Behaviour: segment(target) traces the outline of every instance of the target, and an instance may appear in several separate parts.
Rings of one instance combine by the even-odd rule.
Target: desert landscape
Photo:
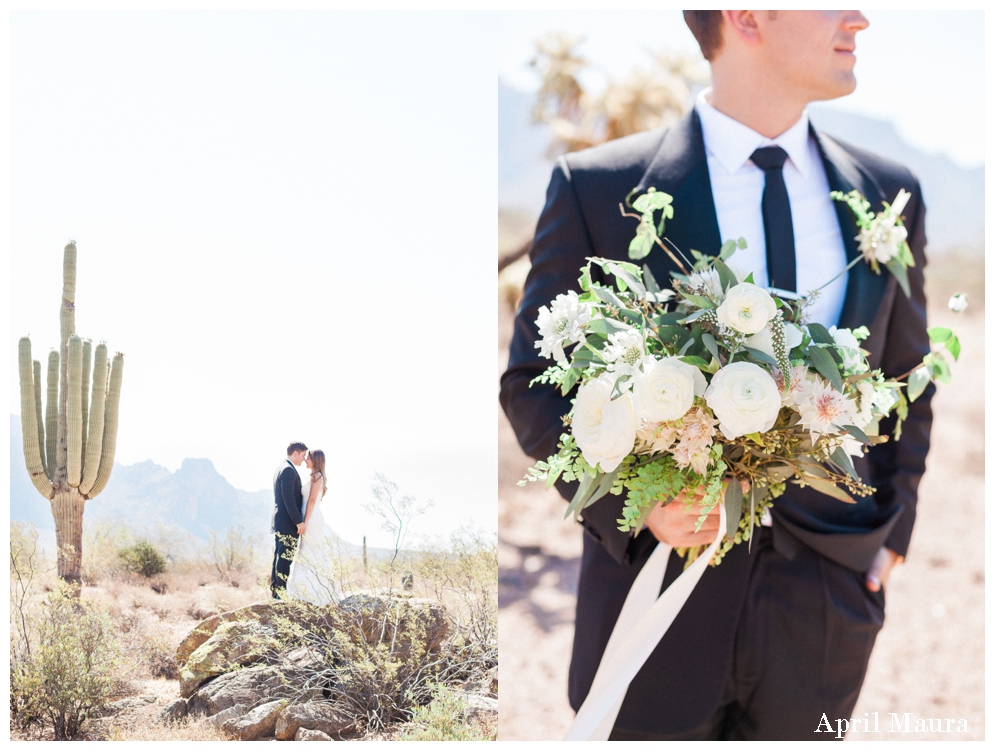
[[[907,562],[895,570],[887,587],[886,623],[879,635],[854,717],[879,715],[882,731],[890,727],[889,713],[912,714],[912,719],[949,718],[967,720],[969,733],[849,733],[847,740],[947,739],[976,740],[985,738],[984,717],[984,266],[982,254],[947,254],[934,258],[926,271],[930,326],[955,326],[963,344],[963,354],[953,366],[953,384],[939,386],[933,401],[934,422],[927,471],[920,486],[917,520]],[[556,492],[546,493],[539,484],[516,486],[533,462],[521,452],[511,428],[498,405],[499,453],[499,620],[501,667],[505,686],[500,703],[499,740],[559,740],[574,717],[566,696],[582,530],[578,524],[563,519],[565,504]],[[498,377],[505,368],[513,318],[514,289],[527,270],[527,258],[503,270],[499,286]],[[505,216],[501,255],[510,252],[526,231],[523,220]],[[953,314],[946,303],[954,292],[967,292],[971,302],[965,314]]]

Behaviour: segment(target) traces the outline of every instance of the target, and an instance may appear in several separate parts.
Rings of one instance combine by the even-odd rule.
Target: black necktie
[[[788,154],[778,146],[758,148],[751,156],[753,163],[765,172],[765,185],[762,197],[762,211],[766,244],[766,255],[769,286],[789,291],[796,291],[796,277],[795,248],[789,198],[783,177],[783,166]]]

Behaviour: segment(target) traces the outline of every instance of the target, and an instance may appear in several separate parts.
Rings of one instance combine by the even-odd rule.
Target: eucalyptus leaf
[[[708,351],[716,360],[720,360],[718,346],[713,336],[709,333],[703,333],[701,338],[705,347]]]
[[[728,240],[722,244],[719,252],[718,259],[725,260],[733,255],[737,247],[736,241],[732,240]]]
[[[806,483],[819,492],[847,503],[857,503],[852,497],[841,488],[831,481],[807,475],[804,478]]]
[[[627,330],[630,328],[622,323],[611,319],[603,318],[594,318],[584,325],[585,331],[608,336],[618,332]]]
[[[604,496],[610,491],[618,475],[620,470],[617,469],[611,473],[604,476],[592,495],[584,504],[583,508],[587,508]]]
[[[849,435],[865,444],[870,442],[868,436],[860,429],[853,425],[845,425],[844,428]]]
[[[833,388],[842,393],[843,389],[842,378],[836,363],[830,354],[825,348],[817,347],[811,347],[808,353],[813,365],[819,373],[823,375],[831,384]]]
[[[682,356],[678,358],[684,363],[695,366],[702,370],[708,371],[709,367],[709,363],[702,358],[695,356]]]
[[[835,341],[828,329],[819,323],[809,323],[807,326],[810,335],[813,341],[822,344],[831,345],[835,345]]]
[[[585,473],[583,478],[579,486],[564,515],[564,519],[568,518],[572,515],[577,517],[587,500],[593,492],[595,487],[595,482],[602,474],[599,470],[595,475]]]
[[[832,461],[854,479],[860,480],[855,470],[850,457],[844,450],[842,446],[839,446],[831,453],[830,457]]]
[[[886,268],[894,275],[899,285],[902,289],[906,297],[910,297],[910,288],[907,271],[905,266],[899,258],[893,258],[885,264]]]
[[[931,341],[938,343],[946,342],[953,334],[952,330],[950,328],[942,327],[933,327],[926,330]]]
[[[775,366],[777,365],[776,360],[765,352],[748,347],[743,347],[743,349],[753,357],[762,362]]]
[[[643,280],[647,291],[654,294],[660,292],[661,290],[652,272],[647,264],[643,264],[642,269]]]
[[[727,526],[726,533],[730,539],[734,538],[742,515],[743,502],[744,498],[743,491],[738,478],[733,477],[729,482],[725,490],[725,498],[726,522]]]
[[[928,367],[919,367],[910,374],[907,387],[908,397],[908,401],[913,402],[922,394],[931,379],[930,375],[930,371]]]
[[[714,267],[717,272],[718,273],[723,290],[727,289],[738,284],[738,280],[735,275],[721,259],[720,261],[721,256],[714,260]]]

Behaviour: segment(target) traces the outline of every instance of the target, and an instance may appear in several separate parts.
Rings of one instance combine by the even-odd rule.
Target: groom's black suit
[[[856,701],[873,643],[884,617],[884,595],[867,591],[863,576],[881,545],[905,556],[915,517],[917,486],[924,471],[931,421],[932,386],[911,406],[900,441],[878,445],[856,463],[858,472],[878,492],[852,506],[794,485],[775,503],[774,526],[756,537],[750,553],[746,544],[736,546],[718,567],[709,568],[667,634],[630,685],[612,737],[827,738],[814,732],[824,711],[831,718],[848,718]],[[548,365],[535,348],[537,308],[576,286],[580,268],[589,255],[624,260],[637,222],[621,216],[618,205],[634,187],[671,193],[676,214],[666,224],[666,236],[681,249],[717,253],[721,240],[698,116],[694,112],[671,128],[639,134],[561,158],[553,172],[531,252],[532,265],[515,325],[508,369],[501,380],[501,402],[526,454],[541,460],[554,453],[570,403],[548,386],[527,386]],[[877,211],[903,188],[913,193],[904,213],[916,267],[908,269],[912,295],[907,299],[887,270],[876,276],[864,261],[851,268],[840,327],[868,326],[869,365],[895,377],[915,366],[929,349],[923,286],[925,211],[917,181],[907,169],[814,131],[832,190],[859,189]],[[584,700],[629,588],[657,542],[646,529],[637,537],[617,531],[622,500],[609,495],[583,512],[584,547],[568,693],[575,710]],[[836,206],[848,259],[856,257],[856,226],[847,206]],[[645,261],[661,284],[675,268],[666,254],[656,248]],[[672,554],[664,585],[669,586],[682,571],[683,560]],[[571,498],[576,486],[560,484],[561,493]],[[880,431],[890,434],[891,420]]]
[[[291,461],[287,460],[283,469],[277,472],[274,478],[274,493],[275,507],[272,526],[275,537],[274,559],[271,574],[271,590],[274,597],[278,597],[278,590],[286,588],[292,560],[298,538],[298,525],[304,521],[302,511],[302,485],[299,474]]]

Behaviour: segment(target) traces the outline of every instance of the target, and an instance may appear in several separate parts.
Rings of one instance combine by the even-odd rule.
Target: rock
[[[189,699],[189,713],[212,715],[238,704],[252,707],[269,700],[284,698],[288,699],[320,697],[320,691],[306,691],[303,672],[287,666],[256,665],[221,675],[202,686]]]
[[[268,654],[274,653],[278,647],[275,627],[255,621],[231,621],[220,623],[213,633],[191,653],[180,670],[180,695],[189,698],[197,688],[211,678],[230,671],[234,668],[248,665],[265,660]]]
[[[223,723],[222,730],[239,740],[249,741],[272,736],[279,716],[288,703],[286,699],[279,699],[262,705],[239,717],[230,719]]]
[[[282,713],[277,721],[275,731],[276,737],[281,740],[299,739],[295,737],[300,729],[317,730],[332,736],[355,729],[355,721],[328,703],[313,702],[288,706]]]
[[[299,728],[293,740],[298,741],[333,741],[333,738],[320,730],[312,730],[304,728]]]
[[[498,666],[495,666],[487,671],[487,676],[490,682],[490,688],[489,686],[490,693],[496,696],[498,695]]]
[[[177,722],[187,716],[188,709],[188,705],[186,700],[181,697],[173,700],[162,709],[156,719],[161,723]]]
[[[249,708],[245,705],[239,704],[221,711],[207,718],[206,723],[216,729],[220,729],[228,720],[236,719],[246,714]]]
[[[472,693],[463,695],[466,703],[466,716],[468,721],[483,721],[490,718],[497,719],[498,715],[498,701],[490,697]]]

